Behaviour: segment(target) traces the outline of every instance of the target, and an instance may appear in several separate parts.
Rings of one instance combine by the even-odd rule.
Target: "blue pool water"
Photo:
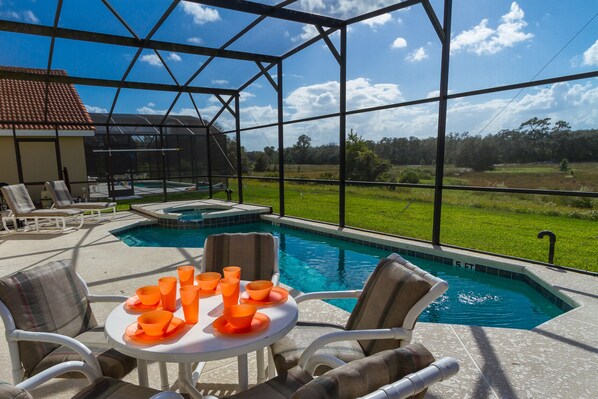
[[[218,208],[212,208],[214,209],[206,208],[193,208],[189,209],[179,209],[181,210],[174,209],[167,213],[176,213],[181,215],[178,220],[185,222],[197,222],[203,220],[203,214],[213,212],[221,211],[224,209]]]
[[[332,238],[263,223],[205,229],[182,230],[147,227],[116,235],[129,246],[201,248],[207,235],[225,232],[269,232],[280,237],[280,265],[282,282],[304,292],[332,290],[359,289],[380,259],[387,256],[389,252]],[[530,329],[564,312],[523,282],[458,268],[436,262],[405,256],[410,262],[449,282],[449,290],[425,310],[420,317],[419,321],[482,326]],[[333,304],[349,311],[354,307],[356,300],[335,300]]]

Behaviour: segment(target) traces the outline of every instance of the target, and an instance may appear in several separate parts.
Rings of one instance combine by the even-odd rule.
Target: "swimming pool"
[[[284,227],[274,226],[268,223],[254,223],[216,228],[187,230],[168,229],[156,227],[142,227],[114,234],[129,246],[202,248],[206,235],[227,232],[269,232],[280,237],[280,268],[282,282],[304,292],[332,290],[359,289],[380,259],[389,255],[387,251],[352,243],[346,241]],[[524,282],[455,267],[441,263],[414,257],[404,256],[413,263],[448,282],[449,290],[425,310],[418,321],[481,326],[530,329],[564,312]],[[349,311],[354,307],[356,300],[337,300],[330,303]]]

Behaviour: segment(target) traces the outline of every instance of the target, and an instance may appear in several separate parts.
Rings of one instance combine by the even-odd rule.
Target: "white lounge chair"
[[[2,223],[5,230],[11,233],[60,233],[79,228],[82,226],[84,218],[83,211],[75,209],[36,209],[24,184],[2,186],[0,189],[10,210],[9,214],[2,217]],[[18,224],[19,220],[23,222],[25,226],[19,231]],[[67,222],[73,222],[76,224],[67,228]],[[8,222],[12,222],[12,230],[8,226]]]
[[[49,193],[53,201],[53,207],[57,209],[74,209],[81,210],[85,212],[90,212],[92,218],[95,218],[98,223],[101,219],[102,211],[112,210],[111,214],[113,218],[116,212],[116,203],[112,202],[75,202],[65,182],[61,180],[59,181],[46,182],[45,186]]]

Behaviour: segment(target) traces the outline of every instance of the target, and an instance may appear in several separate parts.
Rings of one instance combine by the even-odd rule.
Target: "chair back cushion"
[[[46,188],[49,192],[55,206],[55,207],[59,208],[71,205],[73,202],[73,200],[69,190],[64,181],[60,180],[61,181],[56,181],[46,182],[45,185]]]
[[[11,185],[4,186],[0,188],[8,206],[15,215],[18,216],[22,214],[26,214],[36,209],[26,188],[24,184],[17,184]]]
[[[348,320],[346,330],[375,329],[401,327],[408,312],[431,288],[429,283],[408,268],[393,260],[385,258],[381,260],[368,280],[358,301]],[[387,340],[363,340],[359,342],[367,356],[383,350],[396,348],[400,346],[401,340],[389,339]]]
[[[383,351],[365,358],[353,361],[330,371],[314,379],[295,392],[290,398],[295,399],[352,399],[366,395],[384,386],[394,382],[409,374],[416,372],[426,367],[435,360],[432,354],[421,344],[412,344],[401,348]],[[423,398],[428,390],[424,390],[411,398]]]
[[[74,337],[91,328],[96,327],[97,323],[83,289],[82,284],[75,272],[70,266],[70,260],[61,260],[12,274],[0,279],[0,300],[7,306],[11,313],[17,329],[36,332],[51,332]],[[59,346],[54,344],[20,341],[19,346],[20,357],[27,376],[44,357]]]
[[[208,236],[205,243],[203,257],[204,257],[205,271],[214,271],[222,273],[224,267],[233,265],[241,267],[241,279],[246,280],[270,280],[277,265],[278,253],[277,242],[274,236],[268,233],[238,233],[234,234],[221,234]]]

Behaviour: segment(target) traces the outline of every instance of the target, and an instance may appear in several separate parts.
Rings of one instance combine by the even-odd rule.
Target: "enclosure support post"
[[[167,203],[167,194],[166,177],[167,172],[166,163],[166,154],[163,150],[162,153],[162,173],[163,195],[163,201]],[[164,145],[163,128],[161,125],[159,129],[160,133],[160,145],[162,149],[164,149]]]
[[[211,199],[213,198],[213,194],[212,185],[213,184],[212,177],[211,149],[210,148],[211,142],[210,138],[211,134],[210,128],[208,125],[206,128],[206,139],[207,147],[206,145],[207,151],[207,170],[208,178],[209,194],[209,198]]]
[[[345,215],[346,205],[345,190],[346,186],[345,182],[346,178],[346,67],[347,59],[346,26],[343,26],[340,31],[340,78],[339,76],[340,84],[339,125],[339,151],[340,149],[339,159],[339,227],[345,227]]]
[[[435,245],[439,245],[441,232],[441,214],[442,202],[445,146],[447,103],[450,51],[452,0],[444,0],[444,19],[443,23],[444,35],[442,42],[442,52],[439,101],[438,124],[435,187],[433,223],[432,242]]]
[[[13,125],[12,129],[13,133],[13,141],[15,149],[17,168],[19,183],[24,183],[23,173],[22,166],[21,156],[20,152],[20,148],[18,144],[16,133],[16,129],[14,125]]]
[[[277,63],[277,87],[278,132],[279,176],[279,204],[280,210],[279,212],[280,216],[285,216],[285,194],[284,179],[285,175],[284,170],[284,138],[283,115],[283,79],[282,60]]]
[[[235,119],[236,131],[237,153],[237,164],[238,186],[238,201],[241,205],[243,202],[243,193],[242,170],[242,155],[241,146],[240,123],[240,113],[239,98],[239,94],[235,94]]]

